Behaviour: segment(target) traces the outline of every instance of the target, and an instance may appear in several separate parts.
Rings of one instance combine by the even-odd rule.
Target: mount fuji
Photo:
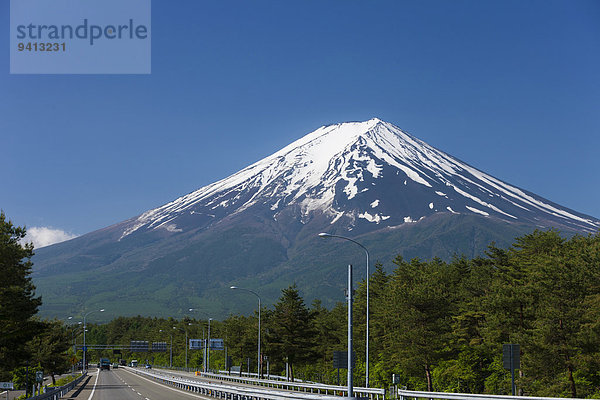
[[[276,299],[282,286],[297,282],[308,298],[319,297],[327,304],[339,299],[329,289],[342,287],[344,280],[339,266],[358,261],[351,247],[337,242],[324,243],[316,234],[325,231],[360,239],[385,266],[397,255],[450,258],[453,254],[480,255],[491,241],[508,246],[516,236],[537,229],[556,228],[568,234],[598,232],[600,220],[571,210],[493,177],[431,146],[391,124],[375,118],[364,122],[352,122],[323,126],[273,154],[224,179],[204,187],[136,217],[66,242],[40,249],[34,258],[36,283],[44,298],[43,312],[52,315],[92,304],[115,303],[124,314],[174,315],[194,305],[221,315],[242,310],[225,290],[232,283],[260,289],[268,300]]]

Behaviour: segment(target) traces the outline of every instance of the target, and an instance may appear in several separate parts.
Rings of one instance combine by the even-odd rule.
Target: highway
[[[208,399],[206,397],[159,384],[148,379],[134,374],[122,368],[108,371],[90,370],[88,374],[92,377],[79,394],[75,398],[73,391],[63,398],[65,399],[88,400],[150,400],[173,399],[177,400],[182,399],[188,400],[195,399]]]

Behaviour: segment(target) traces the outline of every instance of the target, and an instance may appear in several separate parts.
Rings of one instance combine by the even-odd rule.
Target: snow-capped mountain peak
[[[257,207],[255,212],[268,213],[276,220],[285,209],[304,223],[317,214],[325,215],[332,224],[340,224],[350,231],[360,226],[394,227],[418,221],[438,212],[458,214],[475,214],[502,219],[511,222],[533,222],[541,226],[564,226],[572,229],[592,232],[600,227],[598,220],[561,207],[535,195],[501,181],[480,171],[404,132],[392,124],[374,118],[363,122],[350,122],[323,126],[267,157],[222,180],[206,186],[126,222],[121,239],[140,229],[164,229],[173,232],[215,224],[225,218]]]

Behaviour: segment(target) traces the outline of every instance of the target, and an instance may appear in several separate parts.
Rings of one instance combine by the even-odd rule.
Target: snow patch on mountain
[[[475,213],[477,213],[485,216],[489,216],[489,213],[486,212],[473,207],[467,206],[465,206],[466,208]]]
[[[373,222],[377,224],[390,218],[390,216],[378,215],[380,214],[376,213],[372,216],[369,212],[365,211],[364,213],[359,213],[359,218],[365,219],[370,222]]]

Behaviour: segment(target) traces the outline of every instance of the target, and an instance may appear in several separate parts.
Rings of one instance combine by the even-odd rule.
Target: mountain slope
[[[280,287],[294,281],[306,283],[306,292],[329,303],[336,299],[327,288],[343,286],[337,262],[355,262],[356,253],[348,259],[343,244],[319,242],[315,235],[322,230],[359,238],[372,246],[373,256],[388,265],[395,255],[450,258],[455,252],[471,256],[480,254],[491,240],[508,245],[515,236],[534,229],[554,227],[567,232],[591,233],[598,230],[599,220],[565,208],[486,174],[379,119],[372,120],[324,126],[269,156],[228,177],[129,220],[67,242],[41,249],[34,259],[37,283],[45,299],[45,310],[58,310],[70,305],[75,309],[89,303],[112,302],[111,294],[119,293],[117,302],[130,304],[124,312],[136,314],[135,298],[146,298],[145,307],[153,313],[172,313],[197,305],[221,314],[236,310],[236,305],[223,290],[233,282],[261,289],[269,301],[278,297]],[[60,281],[72,283],[72,290],[55,290]],[[80,287],[86,287],[92,298],[77,295]]]

